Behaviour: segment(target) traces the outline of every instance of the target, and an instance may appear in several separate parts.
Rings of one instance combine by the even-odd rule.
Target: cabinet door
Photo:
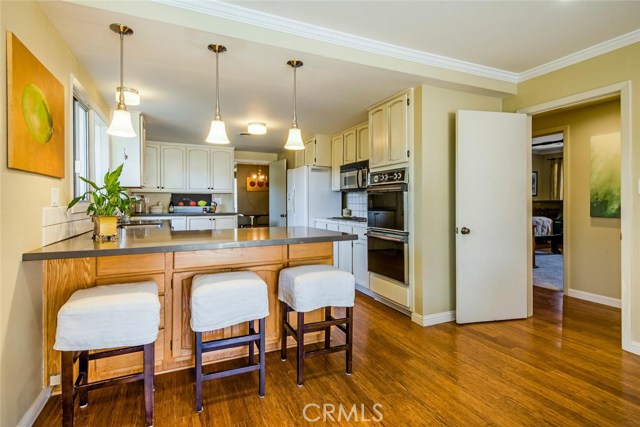
[[[344,271],[351,273],[353,272],[353,259],[352,248],[353,244],[352,241],[338,241],[339,247],[339,263],[338,268]],[[350,226],[340,225],[338,231],[346,233],[352,233],[352,227]]]
[[[294,164],[292,168],[296,168],[305,165],[305,159],[306,149],[304,150],[296,150],[295,153]]]
[[[143,187],[150,189],[160,189],[160,161],[161,153],[159,145],[147,144],[144,153],[144,174]]]
[[[338,134],[340,135],[335,135],[332,139],[332,182],[331,186],[333,191],[340,191],[340,167],[343,163],[343,134]]]
[[[407,106],[408,95],[404,94],[390,102],[387,107],[388,115],[388,164],[402,163],[407,161],[408,139]]]
[[[210,172],[209,162],[210,158],[209,154],[211,150],[204,148],[187,148],[187,190],[192,191],[209,191],[211,186],[210,182],[211,180],[209,170]]]
[[[368,160],[369,156],[369,129],[367,124],[356,129],[357,135],[356,142],[357,140],[356,153],[356,161],[361,161]]]
[[[351,130],[344,133],[344,153],[343,164],[352,163],[356,161],[357,139],[356,129]]]
[[[182,231],[187,230],[187,224],[186,217],[171,217],[171,221],[172,229],[175,231]]]
[[[305,142],[304,159],[304,164],[307,165],[315,165],[316,149],[316,145],[315,138],[311,138]]]
[[[340,249],[339,242],[333,242],[333,266],[337,268],[339,268],[339,263]],[[339,226],[337,223],[331,222],[327,224],[327,230],[334,231],[339,231]]]
[[[221,193],[229,193],[233,192],[233,185],[234,181],[233,172],[233,151],[212,150],[211,155],[211,165],[212,169],[211,172],[211,189],[216,192]]]
[[[315,144],[314,151],[315,156],[314,159],[314,165],[317,166],[330,167],[332,164],[332,156],[331,137],[328,135],[322,134],[314,135]]]
[[[161,189],[168,191],[184,190],[186,188],[185,183],[185,149],[181,147],[164,146],[161,148],[162,152],[161,170],[162,178]]]
[[[223,229],[232,229],[236,228],[236,218],[234,217],[230,217],[228,218],[215,218],[213,222],[214,222],[214,229],[220,230]]]
[[[213,218],[206,216],[204,217],[187,217],[187,230],[209,230],[213,229],[214,225]]]
[[[369,115],[370,151],[369,149],[370,159],[370,167],[372,168],[386,164],[388,158],[386,150],[387,144],[385,113],[384,105],[370,111]]]
[[[110,170],[114,170],[122,164],[123,168],[120,178],[121,187],[142,187],[142,170],[144,141],[143,122],[143,117],[140,113],[132,112],[131,114],[133,127],[136,134],[136,137],[121,137],[109,136],[110,142]]]
[[[353,274],[354,274],[356,283],[362,287],[369,288],[368,272],[367,247],[366,229],[361,227],[354,227],[353,230],[354,234],[358,234],[358,240],[353,242]]]

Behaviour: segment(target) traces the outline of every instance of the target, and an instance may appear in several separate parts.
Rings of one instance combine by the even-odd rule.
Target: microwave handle
[[[357,169],[356,174],[356,180],[357,188],[362,188],[361,183],[361,177],[362,169]]]

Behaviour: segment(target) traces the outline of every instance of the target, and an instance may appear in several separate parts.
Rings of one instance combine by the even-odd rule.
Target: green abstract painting
[[[620,202],[621,181],[620,176],[621,151],[620,144],[620,133],[594,136],[591,138],[590,175],[590,217],[620,218],[621,207]]]

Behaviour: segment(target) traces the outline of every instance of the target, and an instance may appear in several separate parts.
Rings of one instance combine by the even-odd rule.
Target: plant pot
[[[95,240],[110,239],[115,239],[117,236],[117,216],[93,216],[94,226],[94,232],[93,236]]]

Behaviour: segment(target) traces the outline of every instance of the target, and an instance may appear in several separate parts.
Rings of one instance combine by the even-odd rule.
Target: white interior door
[[[286,227],[287,200],[286,169],[286,159],[283,159],[269,164],[269,225],[272,227]]]
[[[531,190],[531,176],[527,161],[530,148],[530,123],[527,115],[519,114],[459,110],[457,115],[456,184],[456,322],[467,323],[522,318],[527,317],[527,300],[528,236],[531,232],[531,223],[527,224],[527,208]]]

